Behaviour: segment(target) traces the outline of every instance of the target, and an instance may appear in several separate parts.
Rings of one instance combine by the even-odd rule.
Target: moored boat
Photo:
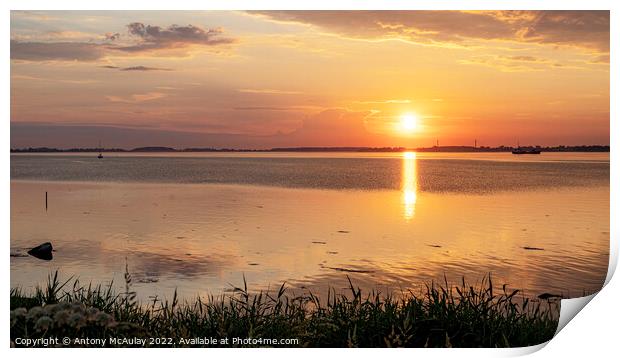
[[[516,155],[523,154],[540,154],[541,152],[540,150],[536,149],[524,149],[518,148],[514,150],[513,149],[512,154],[518,154]]]

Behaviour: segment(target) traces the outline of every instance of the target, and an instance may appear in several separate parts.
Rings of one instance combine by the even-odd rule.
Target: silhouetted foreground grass
[[[476,287],[467,286],[464,282],[458,287],[427,285],[424,294],[417,296],[410,292],[399,298],[372,293],[365,295],[352,285],[348,295],[335,295],[332,290],[325,301],[310,293],[292,297],[287,294],[283,284],[278,292],[250,294],[247,287],[236,288],[232,294],[180,305],[175,295],[172,301],[154,301],[147,304],[139,304],[130,288],[131,277],[126,274],[126,292],[115,294],[110,286],[82,287],[76,279],[72,288],[66,289],[68,282],[60,283],[57,273],[50,277],[47,287],[25,296],[19,289],[11,289],[11,346],[18,346],[15,339],[60,337],[81,338],[146,338],[146,346],[275,346],[264,339],[296,338],[299,342],[287,346],[316,347],[507,347],[535,345],[552,339],[557,326],[557,304],[548,301],[536,302],[517,296],[518,291],[507,292],[505,286],[499,291],[493,287],[490,277]],[[222,344],[188,339],[212,337],[218,342],[225,337],[256,338],[249,342]],[[132,341],[121,341],[106,346],[132,346]],[[98,346],[90,343],[71,343],[71,345]],[[165,336],[167,341],[156,341]]]

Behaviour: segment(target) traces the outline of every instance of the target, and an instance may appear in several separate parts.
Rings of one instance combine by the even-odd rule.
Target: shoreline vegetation
[[[11,148],[11,153],[62,153],[66,152],[70,153],[77,152],[126,152],[130,153],[141,152],[406,152],[410,151],[421,152],[510,152],[518,147],[504,146],[495,147],[481,146],[441,146],[410,148],[398,147],[293,147],[262,149],[243,149],[221,148],[190,148],[178,149],[170,147],[154,146],[149,147],[142,147],[130,149],[114,148],[77,148],[63,149],[43,147],[15,148]],[[562,146],[520,146],[519,148],[525,150],[530,150],[535,149],[546,152],[610,152],[610,145],[594,145]]]
[[[38,287],[32,294],[25,294],[18,287],[10,290],[11,347],[18,347],[24,339],[44,341],[56,337],[69,337],[72,343],[68,346],[99,346],[106,339],[105,346],[190,347],[210,346],[231,347],[459,347],[514,347],[535,345],[551,340],[557,328],[559,313],[558,299],[532,300],[519,295],[520,290],[508,290],[506,285],[495,287],[490,275],[472,287],[463,280],[460,285],[428,283],[419,295],[407,290],[400,298],[375,292],[363,292],[349,280],[349,289],[346,294],[336,294],[335,290],[328,290],[328,296],[321,298],[311,293],[290,295],[284,283],[277,292],[250,292],[245,281],[243,287],[234,287],[232,293],[206,299],[198,298],[192,302],[179,302],[175,292],[171,302],[154,298],[147,302],[139,302],[131,287],[131,275],[125,270],[125,292],[115,293],[111,285],[82,285],[77,279],[59,280],[57,272],[50,274],[46,288]],[[239,337],[241,341],[224,343],[222,339]],[[273,344],[281,339],[284,344]]]

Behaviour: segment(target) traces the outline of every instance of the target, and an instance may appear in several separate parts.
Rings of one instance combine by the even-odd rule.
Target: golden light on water
[[[405,219],[410,220],[415,216],[415,207],[417,199],[417,160],[415,152],[405,152],[403,155],[402,182],[402,191],[403,213]]]

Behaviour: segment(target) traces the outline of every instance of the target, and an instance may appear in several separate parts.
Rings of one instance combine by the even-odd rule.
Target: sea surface
[[[291,290],[326,294],[328,289],[345,290],[349,279],[360,288],[388,293],[419,290],[430,281],[460,284],[462,278],[473,284],[490,274],[495,284],[523,290],[525,295],[534,297],[546,292],[575,298],[599,290],[606,278],[609,252],[609,153],[547,153],[517,156],[506,153],[105,153],[102,160],[91,153],[75,154],[15,154],[11,156],[11,286],[29,290],[46,282],[48,273],[58,270],[63,278],[76,277],[83,283],[112,283],[119,291],[124,289],[125,268],[132,275],[132,287],[141,299],[171,297],[175,289],[182,298],[223,294],[246,281],[250,290],[277,289],[284,281]],[[43,261],[24,254],[30,248],[49,240],[56,250],[52,261]]]

